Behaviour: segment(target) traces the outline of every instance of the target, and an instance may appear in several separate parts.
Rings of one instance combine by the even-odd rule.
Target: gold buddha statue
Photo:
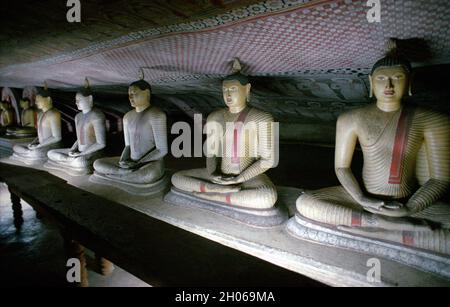
[[[436,202],[443,197],[448,190],[450,178],[450,121],[447,115],[402,103],[402,99],[407,92],[411,93],[412,66],[407,60],[399,56],[395,45],[386,56],[375,63],[369,76],[372,94],[376,97],[376,103],[344,113],[338,119],[337,123],[335,157],[335,170],[341,186],[307,192],[298,198],[296,206],[300,217],[318,223],[332,226],[355,235],[394,242],[409,246],[446,254],[450,254],[450,206]],[[361,147],[364,160],[362,174],[362,185],[356,180],[351,169],[352,158],[358,141]]]
[[[95,173],[89,178],[92,182],[115,186],[132,194],[149,195],[161,192],[164,188],[167,180],[164,176],[165,170],[163,158],[168,152],[166,116],[164,112],[150,103],[151,93],[151,86],[144,80],[143,75],[141,80],[132,83],[129,87],[129,98],[131,105],[134,109],[125,114],[123,119],[125,147],[120,157],[112,157],[97,159],[94,164]]]
[[[236,72],[223,80],[223,98],[227,107],[216,111],[210,114],[207,119],[206,126],[211,125],[218,127],[221,132],[208,135],[206,143],[219,145],[214,152],[207,153],[206,168],[179,171],[172,176],[172,183],[174,187],[166,197],[167,202],[178,204],[191,204],[197,207],[218,212],[250,224],[262,226],[269,226],[282,223],[286,217],[279,209],[274,207],[277,199],[277,193],[276,188],[265,172],[275,166],[275,149],[272,142],[273,134],[273,117],[268,113],[248,105],[251,86],[248,77],[240,73],[240,64],[235,61],[234,67]],[[185,202],[184,196],[192,199]],[[265,215],[269,219],[264,219],[261,215]],[[252,141],[257,143],[251,146]]]
[[[20,115],[20,127],[9,127],[7,130],[7,134],[16,137],[31,137],[36,135],[37,131],[35,127],[37,118],[37,113],[35,109],[31,107],[29,98],[22,98],[20,101],[21,114]]]
[[[38,116],[37,127],[38,137],[29,144],[25,146],[21,145],[15,145],[13,148],[13,158],[21,161],[27,164],[32,164],[45,162],[47,159],[47,152],[52,149],[59,148],[61,145],[61,114],[53,105],[52,99],[46,85],[45,88],[39,90],[36,99],[36,105],[41,111]]]
[[[92,166],[95,160],[102,156],[106,143],[106,125],[104,113],[93,106],[93,96],[87,78],[85,88],[76,94],[76,103],[77,107],[81,112],[76,115],[75,122],[77,139],[71,148],[57,149],[50,150],[47,155],[49,160],[44,166],[52,169],[62,170],[72,175],[84,175],[92,173]]]
[[[9,103],[5,101],[1,101],[3,102],[0,102],[0,112],[1,110],[0,117],[0,130],[2,133],[6,132],[7,127],[8,127],[14,124],[14,112]]]

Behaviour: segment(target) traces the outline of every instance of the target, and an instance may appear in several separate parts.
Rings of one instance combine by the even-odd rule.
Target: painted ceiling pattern
[[[405,0],[382,0],[381,23],[368,23],[366,15],[369,8],[365,0],[316,1],[294,0],[274,0],[262,2],[214,16],[190,22],[177,23],[130,33],[110,41],[95,43],[85,48],[34,62],[7,66],[0,70],[0,85],[40,85],[45,78],[52,87],[71,87],[79,85],[86,75],[92,79],[92,85],[127,84],[137,76],[140,67],[145,68],[146,79],[153,84],[221,76],[230,72],[230,61],[237,56],[244,64],[244,72],[254,76],[297,75],[310,72],[345,69],[366,69],[383,54],[388,37],[403,39],[422,39],[430,50],[431,58],[421,60],[427,63],[446,63],[450,54],[448,18],[450,14],[450,3],[444,0],[419,1]]]
[[[400,39],[402,50],[413,62],[415,67],[422,67],[422,81],[417,84],[424,90],[414,97],[418,103],[436,103],[438,108],[447,110],[450,97],[445,85],[427,85],[426,78],[436,76],[441,66],[450,63],[450,3],[446,0],[381,0],[381,22],[369,23],[366,17],[369,8],[366,0],[279,0],[257,1],[167,1],[156,1],[150,6],[139,0],[127,1],[117,0],[112,2],[123,6],[123,14],[147,20],[147,23],[124,26],[119,30],[113,27],[110,34],[101,36],[103,26],[123,22],[111,12],[99,12],[98,24],[91,26],[99,32],[94,35],[91,30],[77,32],[77,37],[85,35],[87,43],[69,46],[62,51],[38,52],[30,44],[28,62],[24,56],[18,60],[0,51],[0,86],[22,87],[30,85],[42,85],[45,79],[50,88],[73,90],[83,84],[83,79],[87,76],[96,91],[126,94],[126,86],[137,78],[139,69],[144,69],[146,80],[153,85],[156,101],[173,104],[187,113],[200,112],[206,114],[222,105],[220,78],[230,73],[232,60],[237,56],[243,64],[243,72],[252,77],[252,104],[271,112],[278,118],[285,121],[312,120],[331,122],[343,111],[369,102],[367,76],[373,63],[384,54],[386,41],[391,37]],[[43,45],[52,47],[55,43],[50,35]]]

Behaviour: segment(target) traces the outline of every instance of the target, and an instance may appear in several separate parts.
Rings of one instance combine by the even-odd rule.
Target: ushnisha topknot
[[[44,87],[42,88],[38,88],[37,91],[37,95],[42,97],[46,98],[51,96],[46,82],[44,82]]]
[[[373,66],[371,72],[371,76],[379,68],[384,67],[402,66],[408,73],[412,73],[412,67],[410,61],[403,57],[399,55],[398,47],[397,44],[397,40],[393,38],[390,38],[387,44],[387,51],[385,56],[377,61]]]
[[[84,88],[82,90],[78,91],[78,93],[85,97],[91,96],[93,93],[91,88],[90,85],[88,78],[86,76],[85,81]]]
[[[139,88],[139,89],[143,91],[148,89],[151,93],[151,85],[147,82],[145,80],[144,71],[142,67],[141,67],[139,71],[140,72],[139,77],[140,79],[137,81],[132,82],[129,86],[130,87],[135,86]]]
[[[235,58],[233,62],[233,73],[224,78],[223,81],[237,81],[242,85],[246,85],[250,82],[248,77],[240,72],[242,68],[241,63],[240,65],[239,59]]]

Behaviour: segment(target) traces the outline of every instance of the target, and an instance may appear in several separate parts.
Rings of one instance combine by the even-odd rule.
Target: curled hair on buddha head
[[[137,81],[132,82],[129,86],[130,87],[135,86],[139,88],[139,89],[143,91],[148,89],[151,93],[151,85],[147,82],[144,79],[144,72],[142,68],[140,68],[140,79]]]
[[[394,38],[390,38],[387,44],[387,51],[385,56],[377,61],[373,66],[370,75],[373,75],[378,68],[385,67],[402,66],[410,75],[412,72],[412,67],[410,61],[400,55],[397,44],[397,40]]]
[[[37,95],[42,97],[47,98],[51,96],[50,93],[50,91],[48,89],[47,82],[44,82],[44,87],[42,88],[38,88],[37,91]]]
[[[238,58],[235,58],[233,62],[233,73],[224,78],[223,81],[237,81],[242,85],[244,86],[250,83],[248,76],[245,75],[241,73],[242,66],[241,65]]]
[[[84,88],[76,93],[80,94],[85,97],[89,97],[89,96],[93,95],[93,94],[88,78],[86,77],[85,79]]]
[[[151,87],[149,83],[144,80],[139,80],[134,82],[133,82],[128,86],[130,87],[135,86],[139,88],[141,90],[146,90],[148,89],[151,93]]]

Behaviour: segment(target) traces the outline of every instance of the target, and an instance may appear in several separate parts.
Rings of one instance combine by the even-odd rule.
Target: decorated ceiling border
[[[138,41],[154,38],[166,35],[192,32],[215,28],[222,26],[276,12],[280,12],[291,9],[297,8],[307,4],[317,4],[331,1],[329,0],[266,0],[256,4],[252,4],[245,7],[232,10],[213,17],[209,17],[194,21],[174,24],[129,33],[129,34],[114,39],[93,44],[89,46],[73,51],[33,62],[7,66],[2,69],[18,68],[22,66],[37,65],[49,65],[61,63],[89,56],[102,51],[128,45]]]

